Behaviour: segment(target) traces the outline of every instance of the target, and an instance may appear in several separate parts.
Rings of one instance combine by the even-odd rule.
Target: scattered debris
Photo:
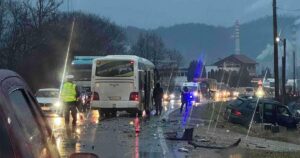
[[[229,133],[231,131],[227,129],[226,132]]]
[[[192,141],[193,139],[193,134],[194,128],[189,128],[185,129],[185,130],[182,136],[183,137],[178,137],[176,131],[174,135],[174,133],[171,133],[167,134],[166,139],[171,140],[175,140],[188,141]]]
[[[187,148],[183,147],[182,147],[178,149],[179,152],[183,152],[188,153],[189,151]]]
[[[210,140],[206,139],[199,139],[196,141],[201,142],[210,142]]]
[[[187,143],[194,146],[194,148],[200,147],[201,148],[217,149],[227,149],[232,148],[238,146],[241,141],[241,138],[239,138],[236,142],[228,146],[222,146],[207,144],[197,144],[196,142],[190,141]]]
[[[268,148],[266,146],[260,145],[256,145],[256,148]]]

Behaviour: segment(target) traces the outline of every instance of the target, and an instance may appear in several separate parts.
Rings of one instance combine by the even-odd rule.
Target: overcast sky
[[[64,0],[64,3],[61,9],[66,11],[69,5],[69,10],[80,10],[84,12],[93,13],[110,19],[117,24],[124,26],[134,26],[142,28],[155,28],[161,26],[170,26],[175,24],[188,23],[202,23],[225,26],[232,26],[234,22],[237,18],[243,23],[268,15],[272,15],[272,0]],[[278,0],[279,14],[300,15],[300,4],[300,0]],[[298,11],[291,11],[291,10],[299,9]]]

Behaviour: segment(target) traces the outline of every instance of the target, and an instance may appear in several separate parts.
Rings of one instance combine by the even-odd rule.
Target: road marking
[[[163,134],[163,131],[161,127],[158,127],[157,130],[160,142],[160,145],[163,151],[163,154],[165,158],[166,156],[166,155],[169,151],[168,147],[166,143],[165,138]]]

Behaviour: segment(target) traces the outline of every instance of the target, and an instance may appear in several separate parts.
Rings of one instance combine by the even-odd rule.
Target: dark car
[[[240,124],[248,126],[251,121],[251,120],[253,116],[253,121],[257,122],[258,123],[271,123],[276,124],[287,127],[288,128],[295,128],[297,125],[299,121],[294,117],[287,106],[285,106],[278,102],[270,99],[249,99],[239,98],[229,103],[225,109],[224,115],[225,119],[227,119],[231,122]]]
[[[13,72],[8,70],[0,70],[0,141],[0,158],[56,158],[60,157],[56,146],[56,142],[54,138],[51,130],[32,92],[24,81],[20,76]],[[78,157],[83,154],[74,154],[70,157]]]
[[[300,119],[300,103],[296,102],[292,102],[288,104],[288,106],[293,116],[299,119]]]

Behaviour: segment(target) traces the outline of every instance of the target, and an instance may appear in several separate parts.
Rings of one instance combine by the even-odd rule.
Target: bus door
[[[144,101],[145,105],[144,103],[145,107],[143,107],[147,110],[150,110],[149,106],[150,108],[151,94],[151,71],[145,71],[145,77],[144,75],[145,79],[144,87],[145,93],[145,103]]]
[[[144,107],[145,103],[145,72],[140,70],[139,73],[139,90],[141,97],[141,103],[142,105],[140,106]]]

